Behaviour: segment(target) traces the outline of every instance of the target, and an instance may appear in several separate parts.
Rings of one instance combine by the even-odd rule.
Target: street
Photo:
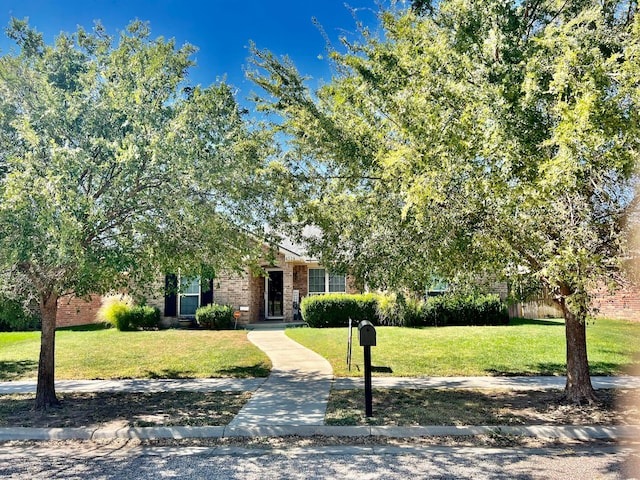
[[[600,447],[589,449],[498,449],[459,447],[354,447],[346,446],[286,449],[269,451],[234,447],[168,447],[164,448],[134,447],[122,443],[90,446],[84,445],[47,448],[47,444],[29,447],[17,446],[0,446],[0,478],[7,479],[196,479],[218,478],[251,480],[274,479],[293,479],[350,478],[359,479],[490,479],[623,479],[640,478],[638,470],[627,462],[631,456],[638,466],[638,452],[610,447]]]

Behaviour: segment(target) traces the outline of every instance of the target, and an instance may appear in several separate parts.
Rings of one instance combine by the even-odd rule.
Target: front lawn
[[[243,377],[260,377],[269,375],[271,363],[267,356],[247,340],[246,331],[165,330],[157,331],[121,332],[115,329],[87,331],[60,330],[56,334],[56,379],[188,378]],[[0,333],[0,381],[32,379],[37,378],[37,367],[40,344],[40,332],[17,332],[13,333]]]
[[[565,375],[565,348],[564,323],[560,320],[513,320],[509,326],[483,327],[433,327],[421,328],[377,327],[377,346],[372,347],[373,374],[381,376],[474,376],[497,375]],[[614,375],[623,374],[631,363],[633,355],[640,353],[640,323],[598,319],[587,326],[588,349],[592,375]],[[359,346],[357,328],[353,329],[353,344],[352,371],[348,371],[346,361],[348,328],[316,329],[287,329],[289,337],[315,351],[329,360],[336,376],[363,376],[363,348]]]

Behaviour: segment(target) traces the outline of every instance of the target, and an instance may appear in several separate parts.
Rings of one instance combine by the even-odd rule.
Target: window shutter
[[[212,304],[214,300],[213,293],[213,279],[202,279],[201,284],[201,306],[204,306]]]
[[[165,287],[164,310],[164,317],[173,317],[177,316],[177,293],[178,288],[177,281],[177,276],[174,274],[169,274],[165,276]]]

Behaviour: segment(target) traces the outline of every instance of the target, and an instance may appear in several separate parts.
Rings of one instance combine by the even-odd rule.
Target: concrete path
[[[166,392],[204,392],[221,391],[240,392],[257,390],[266,378],[211,378],[207,379],[139,379],[117,380],[59,380],[55,382],[56,392]],[[15,381],[11,382],[0,382],[0,394],[23,394],[36,392],[36,381]]]
[[[283,330],[255,330],[248,333],[248,339],[269,356],[272,362],[271,374],[255,393],[231,423],[229,427],[275,426],[298,426],[323,425],[329,395],[333,378],[332,367],[326,359],[288,338]]]
[[[197,392],[230,391],[237,392],[241,391],[254,392],[268,379],[264,378],[211,378],[209,379],[140,379],[118,380],[59,380],[55,382],[57,392],[149,392],[184,391]],[[402,389],[406,388],[419,389],[442,388],[470,389],[487,388],[522,390],[564,389],[567,377],[561,376],[516,376],[514,377],[373,377],[372,382],[374,388]],[[590,378],[595,389],[640,388],[640,376],[618,376],[614,377],[594,376]],[[0,383],[0,395],[36,393],[36,381],[8,381]],[[338,390],[363,389],[363,377],[334,378],[332,388]]]

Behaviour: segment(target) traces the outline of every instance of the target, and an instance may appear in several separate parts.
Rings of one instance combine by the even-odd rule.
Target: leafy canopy
[[[0,57],[0,257],[6,285],[21,286],[44,298],[51,294],[102,292],[126,285],[150,287],[158,272],[183,268],[197,273],[202,268],[241,268],[256,246],[246,233],[260,231],[263,196],[258,180],[269,139],[246,122],[230,87],[222,82],[206,88],[188,85],[188,73],[195,48],[189,44],[177,47],[173,39],[151,38],[148,24],[133,21],[117,38],[110,37],[99,24],[91,33],[81,28],[74,34],[61,33],[52,45],[45,45],[41,34],[30,28],[26,21],[13,19],[6,33],[17,42],[18,52]]]
[[[311,225],[307,239],[313,250],[336,269],[353,271],[371,286],[404,286],[420,290],[436,276],[452,279],[477,278],[484,275],[528,275],[542,280],[555,294],[567,300],[582,317],[588,304],[588,290],[595,280],[616,277],[625,249],[625,221],[634,203],[639,140],[638,52],[640,28],[635,1],[529,1],[519,2],[450,0],[437,2],[417,2],[413,9],[392,9],[380,13],[382,36],[363,30],[358,41],[344,41],[344,51],[331,53],[335,68],[333,80],[312,93],[292,63],[254,47],[252,79],[267,93],[259,100],[259,107],[277,114],[274,128],[287,134],[288,154],[282,158],[282,174],[305,195],[291,197],[291,209],[297,213],[292,232]]]

